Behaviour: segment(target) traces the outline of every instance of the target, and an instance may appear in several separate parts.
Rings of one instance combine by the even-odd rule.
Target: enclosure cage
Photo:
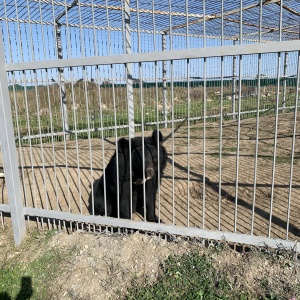
[[[60,0],[3,0],[0,4],[1,36],[0,51],[0,69],[1,163],[4,167],[5,180],[1,178],[0,216],[3,227],[12,221],[16,243],[20,243],[30,222],[35,219],[38,226],[88,228],[94,232],[117,228],[126,228],[183,235],[211,240],[264,246],[293,248],[300,253],[300,210],[298,121],[300,26],[299,0],[217,0],[213,1],[183,0],[158,1],[154,0]],[[168,157],[166,169],[158,175],[158,191],[156,197],[156,212],[159,223],[145,222],[145,212],[131,214],[131,219],[114,218],[96,215],[94,209],[94,195],[99,179],[116,149],[119,138],[149,137],[153,129],[159,129],[163,135]],[[142,183],[145,194],[146,179],[144,174]]]

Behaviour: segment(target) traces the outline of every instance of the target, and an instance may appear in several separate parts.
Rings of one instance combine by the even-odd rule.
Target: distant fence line
[[[173,84],[173,87],[188,87],[188,86],[193,88],[198,87],[204,87],[205,83],[207,87],[217,87],[226,86],[230,86],[232,83],[232,79],[227,79],[225,80],[209,80],[203,81],[205,80],[183,81],[176,81],[172,82],[168,81],[166,84],[167,87],[171,87]],[[297,86],[297,77],[290,77],[286,78],[279,78],[280,85],[286,84],[286,86],[295,87]],[[260,81],[260,87],[268,86],[277,84],[277,78],[261,78]],[[242,85],[253,87],[258,85],[258,79],[256,78],[254,79],[242,79],[241,82]],[[156,87],[163,88],[163,82],[143,82],[142,85],[143,88],[149,88]],[[100,88],[111,88],[114,84],[114,87],[122,87],[126,88],[126,83],[106,83],[104,84],[100,84]],[[20,91],[25,90],[25,86],[20,85],[16,84],[14,85],[10,85],[9,88],[10,91]],[[136,82],[131,85],[135,88],[140,88],[140,82]],[[36,86],[26,86],[26,90],[31,90],[36,88]],[[239,84],[239,79],[234,80],[238,86]],[[54,85],[58,83],[52,84]]]

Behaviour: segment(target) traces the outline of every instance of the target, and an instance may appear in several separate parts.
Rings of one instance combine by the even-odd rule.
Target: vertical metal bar
[[[110,27],[109,12],[108,8],[109,4],[108,6],[108,0],[106,0],[105,4],[106,6],[106,14],[107,30],[107,38],[108,44],[107,42],[108,46],[108,55],[111,55],[111,44]]]
[[[238,99],[238,114],[237,135],[237,141],[236,162],[236,170],[235,191],[235,201],[234,222],[234,231],[236,234],[237,230],[237,226],[238,208],[238,193],[239,173],[239,162],[240,142],[240,137],[241,117],[241,100],[242,80],[242,62],[243,58],[241,54],[239,57],[239,78]],[[241,45],[243,41],[242,22],[243,17],[242,16],[242,0],[240,0],[240,41],[239,41]]]
[[[26,0],[26,4],[28,17],[28,23],[29,31],[29,35],[27,35],[27,39],[31,40],[30,41],[31,55],[33,61],[35,61],[35,54],[36,54],[40,51],[35,51],[34,48],[32,32],[32,26],[30,14],[30,9],[29,9],[30,7],[29,2],[30,1]]]
[[[190,119],[191,108],[190,87],[190,61],[191,60],[187,59],[187,94],[188,98],[187,105],[188,112],[186,113],[188,114],[187,119],[188,122],[187,127],[187,176],[187,227],[191,226],[190,225],[190,154],[191,156],[190,149],[191,140]],[[188,15],[189,11],[188,6],[188,0],[186,0],[185,3],[186,25],[186,48],[189,49],[189,20]]]
[[[188,6],[188,0],[185,1],[185,6],[186,10],[185,8],[186,18],[186,49],[189,49],[189,22],[188,11],[189,13]],[[204,25],[205,27],[205,22]],[[205,28],[204,31],[205,33]],[[205,35],[204,38],[205,40]],[[205,0],[204,1],[205,3]]]
[[[175,162],[174,164],[175,158],[175,145],[174,140],[175,142],[174,129],[174,82],[173,78],[174,72],[173,60],[171,60],[170,64],[171,70],[170,68],[171,74],[171,100],[172,118],[171,122],[172,134],[172,224],[175,225],[175,173]]]
[[[157,123],[156,128],[158,132],[159,129],[159,114],[158,101],[159,97],[158,86],[158,68],[157,61],[155,61],[155,81],[156,99],[156,119]],[[158,222],[161,223],[161,194],[160,189],[161,185],[160,162],[160,151],[158,151]],[[159,145],[158,144],[157,149],[159,149]],[[157,140],[159,144],[159,139],[157,139]]]
[[[257,93],[257,101],[256,122],[256,132],[255,151],[254,172],[254,180],[253,193],[252,208],[251,229],[251,234],[253,234],[254,228],[255,209],[256,201],[256,194],[257,176],[258,156],[259,133],[259,127],[260,107],[260,95],[261,75],[261,54],[258,54],[258,69],[257,88],[258,92]]]
[[[290,167],[290,179],[289,188],[288,201],[287,222],[286,235],[286,239],[290,238],[289,237],[289,228],[290,216],[291,196],[292,191],[293,173],[294,157],[296,137],[297,127],[297,122],[298,104],[299,96],[300,76],[300,51],[298,51],[298,55],[297,76],[296,92],[295,99],[295,106],[294,119],[293,130],[292,149]]]
[[[11,109],[10,104],[10,100],[8,88],[7,76],[5,70],[5,60],[3,42],[2,30],[0,30],[0,118],[1,122],[0,131],[0,140],[2,152],[4,170],[11,214],[15,242],[18,246],[26,236],[26,228],[23,208],[21,188],[18,167],[18,161],[15,143]]]
[[[139,63],[139,69],[140,89],[140,105],[141,115],[141,119],[142,143],[142,158],[143,158],[142,162],[143,182],[143,190],[144,208],[144,212],[143,210],[144,216],[144,221],[146,221],[146,200],[147,202],[146,195],[146,187],[145,168],[145,152],[144,133],[144,107],[143,98],[142,79],[142,65],[143,64]]]
[[[137,29],[138,33],[137,31],[138,39],[138,53],[141,53],[141,38],[140,31],[141,33],[140,24],[140,16],[139,12],[140,14],[139,7],[139,1],[136,1],[137,9]]]
[[[92,165],[93,163],[92,148],[91,137],[90,124],[89,105],[89,101],[87,85],[87,77],[88,79],[87,72],[87,67],[83,66],[83,70],[82,71],[83,75],[84,87],[84,94],[86,110],[87,118],[87,128],[88,142],[89,148],[90,166],[90,179],[92,190],[92,198],[94,193],[93,186],[93,169]]]
[[[86,56],[85,53],[85,47],[86,49],[85,44],[84,37],[82,25],[82,20],[81,5],[80,0],[78,0],[78,4],[77,2],[78,7],[78,11],[79,25],[79,29],[80,35],[79,33],[80,43],[81,53],[81,57],[85,57]]]
[[[282,15],[283,11],[283,1],[280,1],[280,9],[279,24],[279,42],[281,42],[282,38],[282,19],[283,13]]]
[[[46,60],[47,59],[46,54],[45,39],[44,30],[44,26],[41,26],[42,38],[42,42],[43,50],[44,60]],[[39,0],[39,9],[40,21],[42,24],[43,20],[43,16],[42,9],[41,0]]]
[[[223,139],[222,141],[223,131],[223,107],[224,85],[224,58],[222,55],[221,60],[221,80],[220,101],[220,122],[219,145],[219,177],[218,198],[218,229],[220,232],[221,228],[221,212],[222,206],[221,208],[222,187],[222,145]],[[223,46],[224,42],[224,11],[223,0],[221,0],[221,46]]]
[[[49,85],[49,79],[48,70],[46,70],[46,74],[47,92],[48,105],[49,109],[50,125],[52,152],[53,163],[54,171],[55,192],[56,198],[57,210],[60,210],[59,202],[58,197],[58,182],[56,168],[56,158],[54,142],[54,136],[53,134],[54,130],[53,119],[53,115],[51,107],[51,99]],[[59,220],[59,224],[60,226],[60,222]]]
[[[93,40],[94,46],[94,55],[96,56],[100,55],[98,53],[98,43],[96,31],[95,26],[96,26],[95,19],[94,4],[94,0],[91,1],[92,11],[92,18],[93,30],[93,34],[94,42]]]
[[[49,201],[48,197],[46,180],[44,152],[43,145],[41,128],[42,124],[41,126],[40,109],[39,101],[38,88],[38,82],[36,70],[32,71],[34,72],[35,90],[36,103],[37,107],[38,126],[38,130],[40,138],[39,139],[41,155],[41,158],[43,170],[43,180],[44,188],[46,203],[46,209],[49,209]]]
[[[78,133],[77,129],[78,129],[77,123],[76,108],[75,96],[74,87],[74,73],[73,68],[70,68],[71,91],[72,102],[73,108],[74,124],[75,142],[76,153],[77,167],[78,184],[79,194],[79,199],[80,203],[79,207],[80,209],[80,213],[82,213],[82,199],[81,182],[80,178],[81,174],[80,165],[79,151],[78,140]],[[94,205],[92,205],[92,210],[94,209]]]
[[[6,55],[8,63],[8,57],[10,58],[10,62],[13,62],[12,53],[11,39],[9,27],[8,23],[7,6],[8,8],[6,1],[4,0],[3,3],[4,12],[5,18],[6,32],[8,43],[8,49],[9,55]],[[17,14],[17,11],[16,12]]]
[[[258,79],[257,77],[258,82],[257,89],[258,89],[257,96],[257,101],[256,122],[256,134],[255,151],[254,172],[254,179],[253,194],[252,207],[251,228],[251,235],[253,235],[254,231],[255,206],[256,204],[256,193],[257,177],[258,155],[259,133],[259,128],[260,122],[259,124],[260,110],[260,100],[261,70],[261,54],[258,54]],[[259,42],[261,42],[262,28],[262,12],[263,4],[264,3],[260,2],[260,8],[259,29]]]
[[[168,110],[167,89],[167,73],[166,66],[167,68],[167,63],[168,62],[164,61],[162,63],[162,72],[163,90],[163,111],[164,123],[164,127],[167,128],[168,114]],[[166,51],[166,33],[163,33],[162,36],[162,51]]]
[[[128,110],[128,117],[129,133],[129,137],[130,139],[134,137],[135,132],[134,111],[133,87],[132,72],[132,65],[133,64],[130,63],[126,64],[126,88],[127,92]],[[124,10],[125,16],[124,14],[125,30],[125,53],[127,54],[132,54],[131,43],[130,18],[130,0],[124,0]]]
[[[204,58],[203,67],[203,83],[204,81],[203,88],[203,179],[202,183],[203,185],[202,206],[202,227],[204,230],[205,226],[205,212],[206,192],[206,186],[205,182],[206,176],[206,152],[206,125],[207,103],[207,93],[206,88],[207,80],[206,82],[207,72],[207,62],[206,58]],[[203,1],[203,37],[204,35],[203,47],[206,47],[206,39],[205,10],[205,1]]]
[[[207,98],[206,87],[207,82],[206,79],[206,71],[207,73],[206,66],[206,58],[204,58],[203,67],[203,83],[204,81],[203,90],[203,177],[202,182],[203,186],[202,201],[202,227],[204,230],[205,226],[205,211],[206,191],[206,187],[205,183],[206,175],[206,165],[205,163],[206,157],[205,153],[206,149],[206,113],[207,107],[206,102]]]
[[[18,112],[17,97],[15,88],[16,84],[16,82],[14,72],[12,73],[13,93],[14,97],[15,113],[16,122],[18,133],[19,157],[21,166],[22,178],[25,178],[24,167],[24,155],[22,150],[21,135],[20,130],[20,126]],[[27,198],[28,200],[25,182],[26,181],[22,180],[22,184],[24,195],[24,203],[26,207],[27,205]],[[29,217],[27,217],[27,221],[29,222]]]
[[[129,142],[133,138],[135,133],[134,114],[133,86],[132,69],[132,64],[125,64],[126,72],[126,84],[127,100],[128,110]],[[132,54],[131,41],[130,15],[130,0],[125,0],[124,5],[124,18],[125,40],[125,54]],[[133,219],[132,202],[132,196],[133,198],[132,189],[132,156],[131,141],[129,144],[129,159],[130,171],[129,169],[130,175],[130,218]],[[144,203],[146,203],[145,192],[145,181],[143,178],[143,183]],[[146,219],[146,207],[144,204],[144,222]],[[143,125],[143,105],[142,108],[142,131],[144,130]],[[140,48],[140,35],[138,40]],[[143,171],[144,169],[144,158],[143,160]],[[144,147],[143,149],[143,158],[144,156]],[[140,33],[138,30],[138,36]]]
[[[283,97],[282,101],[282,105],[283,111],[282,109],[283,114],[285,112],[286,102],[286,95],[287,79],[287,68],[288,56],[288,52],[285,52],[284,54],[284,58],[283,75],[283,89],[282,93]]]
[[[167,1],[170,3],[168,3],[169,5],[169,29],[168,33],[169,31],[170,43],[170,50],[173,50],[173,42],[172,37],[173,33],[172,24],[172,0]]]
[[[278,53],[277,73],[276,102],[275,126],[274,139],[273,159],[272,172],[272,174],[271,193],[270,206],[269,227],[268,233],[268,237],[272,236],[271,235],[272,219],[272,214],[273,206],[275,177],[276,161],[277,140],[278,126],[279,103],[279,99],[280,95],[279,96],[280,86],[280,78],[281,58],[281,53]]]
[[[18,20],[17,24],[18,28],[18,33],[19,45],[21,49],[20,53],[21,53],[20,55],[21,61],[24,61],[24,55],[23,51],[24,53],[23,45],[22,41],[21,34],[20,22]],[[19,20],[18,9],[17,0],[15,0],[15,11],[17,19]]]
[[[120,196],[120,190],[119,181],[120,176],[119,171],[119,164],[118,145],[118,140],[117,123],[117,119],[116,100],[115,86],[114,73],[114,65],[111,64],[110,67],[110,76],[112,84],[113,103],[114,121],[115,133],[116,153],[116,163],[117,183],[117,200],[118,198],[117,205],[117,217],[120,218],[120,200],[119,202]]]
[[[187,182],[187,195],[188,197],[187,202],[188,200],[187,207],[187,227],[189,227],[190,219],[190,143],[191,145],[190,138],[190,101],[191,103],[190,96],[190,61],[188,58],[187,63],[187,86],[188,104],[187,102],[188,107],[188,111],[187,122],[188,120],[187,129],[188,129],[187,134]]]
[[[153,51],[156,52],[156,33],[155,18],[155,2],[156,1],[152,0],[152,14],[153,30],[153,43],[154,47]]]
[[[187,101],[188,110],[187,114],[188,114],[187,118],[188,122],[187,127],[188,131],[187,132],[187,184],[187,227],[191,226],[190,225],[190,106],[191,102],[190,97],[190,61],[191,60],[187,59],[187,89],[188,103]],[[186,10],[186,48],[189,49],[189,29],[188,6],[188,0],[186,0],[185,6]]]
[[[32,140],[33,139],[29,138],[29,147],[30,157],[31,173],[32,177],[33,193],[33,198],[34,205],[35,209],[37,206],[36,199],[37,201],[36,190],[36,186],[37,188],[36,182],[34,168],[34,162],[32,146]],[[31,135],[30,120],[31,120],[28,105],[28,100],[26,80],[26,76],[25,71],[22,71],[22,78],[23,82],[22,83],[24,87],[24,94],[26,106],[26,115],[27,131],[29,136]]]
[[[3,230],[4,228],[4,219],[2,211],[0,211],[0,217]]]
[[[101,95],[100,84],[98,84],[98,90],[97,88],[98,94],[99,103],[100,117],[100,122],[101,134],[102,154],[102,162],[103,176],[104,196],[104,204],[105,216],[107,216],[107,207],[106,188],[106,176],[105,171],[104,171],[106,167],[105,154],[104,139],[103,128],[103,111],[102,100]],[[100,77],[100,73],[99,66],[96,66],[96,78],[99,79]],[[93,206],[93,215],[94,213],[94,204]]]
[[[236,62],[237,56],[233,56],[233,61],[232,78],[232,111],[232,119],[236,119],[235,106],[236,106],[235,102],[236,94],[236,77],[237,79],[236,72]],[[236,43],[236,40],[233,40],[233,45],[237,44]]]

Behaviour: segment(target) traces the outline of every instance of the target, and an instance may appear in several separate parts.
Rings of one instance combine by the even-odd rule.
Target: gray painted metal
[[[284,82],[283,81],[282,103],[282,107],[285,108],[286,106],[286,100],[287,84],[287,70],[288,64],[287,66],[288,62],[288,53],[286,52],[285,51],[284,56],[283,76]],[[282,111],[285,112],[285,110]]]
[[[134,63],[145,62],[177,60],[183,59],[204,58],[224,56],[243,55],[284,52],[295,51],[300,50],[300,40],[295,40],[293,41],[275,42],[256,44],[247,44],[231,46],[210,47],[204,48],[179,50],[175,50],[159,52],[142,53],[134,54],[126,54],[107,56],[84,57],[80,58],[75,58],[56,60],[39,61],[16,63],[10,63],[6,65],[6,71],[17,71],[37,69],[46,69],[53,68],[74,67],[83,66],[104,65]]]
[[[290,181],[289,186],[288,203],[287,220],[286,237],[288,240],[289,236],[290,217],[291,197],[292,190],[293,174],[294,161],[295,149],[296,138],[297,124],[298,103],[299,101],[299,93],[300,79],[299,81],[300,75],[300,51],[298,51],[298,57],[297,74],[298,82],[297,80],[296,92],[295,103],[294,122],[293,131],[292,148],[292,152],[290,166]]]
[[[135,131],[134,118],[134,109],[133,88],[132,68],[132,64],[128,63],[127,65],[126,63],[126,87],[127,91],[128,113],[129,136],[131,138],[135,137],[134,136]],[[129,55],[131,54],[131,42],[130,21],[130,0],[125,0],[124,3],[124,21],[123,19],[125,29],[124,40],[125,38],[124,45],[125,49],[125,53]]]
[[[166,61],[163,61],[162,75],[163,87],[163,112],[165,124],[165,128],[167,128],[168,115],[168,111],[167,106],[168,108],[167,90],[167,72]],[[163,34],[162,37],[162,50],[165,51],[166,51],[166,34]]]
[[[64,80],[64,69],[62,68],[58,68],[59,78],[58,83],[60,87],[60,92],[61,104],[62,108],[61,111],[63,123],[63,128],[65,133],[68,133],[69,129],[68,114],[66,99],[66,92]],[[58,60],[63,58],[62,49],[61,33],[61,29],[59,25],[55,25],[56,41],[56,48]],[[69,135],[67,134],[65,139],[69,139]]]
[[[2,32],[0,29],[0,118],[1,122],[0,131],[0,141],[1,145],[4,169],[10,209],[12,218],[12,222],[15,242],[18,246],[25,237],[26,231],[25,221],[23,211],[21,188],[18,167],[17,153],[15,143],[11,109],[10,105],[7,79],[5,69],[5,61],[3,43]]]
[[[25,215],[69,221],[74,222],[87,223],[91,223],[100,225],[134,229],[156,232],[157,233],[167,233],[176,235],[197,237],[209,240],[242,244],[246,243],[250,245],[275,248],[282,247],[286,249],[291,249],[300,253],[300,244],[292,241],[277,239],[259,237],[251,235],[217,231],[181,226],[176,226],[165,224],[134,221],[126,219],[119,219],[107,217],[86,215],[64,212],[41,209],[29,208],[24,208]]]
[[[235,56],[233,56],[233,62],[232,79],[232,114],[233,112],[232,118],[234,119],[236,118],[235,111],[236,90],[236,84],[237,80],[236,75],[236,61],[237,57]],[[233,43],[233,45],[236,45],[236,40],[234,40]]]
[[[5,204],[0,204],[0,211],[9,213],[11,210],[9,205]]]

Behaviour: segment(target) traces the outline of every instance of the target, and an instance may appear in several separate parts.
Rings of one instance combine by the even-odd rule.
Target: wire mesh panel
[[[299,240],[300,224],[297,217],[299,210],[298,162],[297,151],[299,80],[299,8],[296,1],[264,2],[252,1],[149,1],[100,1],[19,1],[5,0],[0,6],[6,65],[5,65],[18,159],[24,210],[27,216],[102,225],[164,231],[222,239],[224,232],[231,233],[230,240],[235,242],[241,232],[249,243],[258,244],[272,238]],[[97,206],[102,195],[105,200],[100,214]],[[150,213],[153,196],[155,203],[155,218]],[[2,196],[1,203],[8,205],[7,196]],[[123,212],[129,208],[130,216]]]

